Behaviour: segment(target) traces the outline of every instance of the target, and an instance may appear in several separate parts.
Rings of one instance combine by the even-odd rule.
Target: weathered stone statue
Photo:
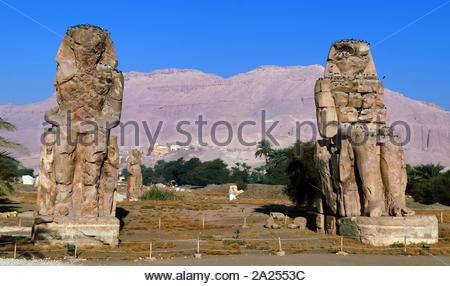
[[[228,197],[230,201],[233,200],[237,199],[237,197],[241,194],[245,192],[242,190],[238,190],[238,189],[237,185],[230,185],[229,188]]]
[[[108,32],[98,27],[87,25],[80,25],[69,28],[56,55],[57,71],[55,83],[58,106],[45,113],[45,120],[53,126],[46,130],[41,152],[40,181],[38,188],[38,209],[34,229],[34,235],[36,240],[75,240],[75,242],[101,242],[109,244],[118,244],[119,221],[115,217],[115,202],[114,197],[118,177],[119,155],[116,136],[110,136],[110,130],[120,123],[123,89],[123,75],[116,68],[118,64],[113,45]]]
[[[126,159],[127,165],[127,169],[131,175],[128,178],[128,187],[127,194],[128,200],[136,200],[143,195],[143,180],[141,168],[142,157],[140,151],[136,149],[132,149],[129,153]]]
[[[345,217],[373,217],[390,216],[401,217],[414,215],[414,212],[406,207],[405,194],[407,179],[404,155],[400,137],[395,131],[386,125],[386,108],[384,104],[384,89],[381,81],[377,79],[377,74],[368,43],[358,40],[344,40],[333,43],[328,56],[324,78],[317,81],[315,87],[315,99],[317,111],[317,119],[319,132],[323,139],[316,142],[315,162],[320,172],[322,196],[318,206],[322,214],[318,220],[318,227],[329,232],[336,232],[336,218]]]

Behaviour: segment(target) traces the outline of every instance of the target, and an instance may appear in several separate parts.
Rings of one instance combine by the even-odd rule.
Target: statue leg
[[[326,205],[326,209],[331,212],[332,216],[337,214],[337,195],[334,191],[332,180],[332,176],[330,168],[330,163],[331,155],[326,146],[328,142],[326,140],[316,141],[315,156],[315,164],[320,174],[321,186],[322,195],[325,197]]]
[[[99,216],[99,211],[98,207],[99,203],[99,193],[98,195],[99,180],[102,166],[106,156],[106,148],[107,144],[106,139],[106,134],[100,130],[97,134],[97,141],[94,134],[86,134],[83,139],[87,144],[84,146],[85,160],[83,168],[83,177],[82,200],[82,214],[85,216]]]
[[[116,136],[110,136],[109,143],[107,149],[107,158],[104,165],[102,169],[102,174],[100,180],[99,194],[102,198],[100,201],[101,208],[99,214],[105,216],[115,216],[115,196],[117,189],[117,183],[119,175],[120,158],[119,149]]]
[[[75,167],[75,153],[76,145],[74,136],[68,136],[67,132],[62,126],[60,136],[60,142],[55,144],[54,165],[56,187],[55,208],[54,215],[67,216],[72,208],[72,185]]]
[[[105,163],[102,169],[102,171],[99,188],[99,216],[111,216],[113,212],[114,198],[114,194],[116,190],[117,186],[118,170],[116,169],[108,163]]]
[[[402,146],[395,142],[394,136],[387,136],[382,139],[384,143],[381,147],[381,170],[383,182],[384,184],[389,214],[393,216],[401,216],[414,215],[414,211],[406,208],[405,193],[407,182],[406,165],[404,159],[404,154]]]
[[[361,216],[361,204],[360,197],[358,191],[358,186],[356,180],[354,167],[355,163],[354,154],[352,146],[348,139],[343,139],[345,140],[341,140],[341,144],[339,160],[339,179],[342,190],[343,197],[343,201],[345,216],[349,217],[352,216]]]
[[[377,142],[376,137],[367,134],[365,130],[357,129],[352,135],[356,166],[357,168],[362,187],[364,205],[363,206],[363,215],[371,217],[378,217],[385,213],[385,206],[383,194],[383,184],[380,170],[380,166],[377,153]]]

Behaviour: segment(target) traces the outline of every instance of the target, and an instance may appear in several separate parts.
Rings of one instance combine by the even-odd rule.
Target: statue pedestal
[[[416,216],[396,217],[344,217],[337,220],[337,226],[338,234],[340,235],[358,240],[362,242],[376,246],[388,246],[397,243],[404,243],[408,244],[421,243],[425,243],[430,244],[438,242],[438,221],[436,217],[431,215],[414,215]]]
[[[52,245],[57,244],[95,245],[104,245],[117,246],[119,242],[120,221],[115,217],[82,217],[60,216],[45,216],[41,215],[36,217],[34,221],[32,237],[35,242]]]

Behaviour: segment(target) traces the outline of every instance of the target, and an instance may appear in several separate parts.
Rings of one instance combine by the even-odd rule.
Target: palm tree
[[[441,173],[445,168],[444,166],[437,164],[426,164],[422,165],[418,165],[414,167],[414,171],[413,174],[418,177],[419,181],[422,181],[427,180],[435,176],[437,176],[441,174]]]
[[[25,153],[27,152],[26,148],[20,144],[11,141],[5,138],[0,136],[0,148],[5,149],[12,149],[20,152]],[[12,124],[0,118],[0,130],[9,131],[15,131],[16,127]]]
[[[15,178],[19,175],[18,172],[17,167],[19,164],[19,162],[11,156],[10,156],[8,152],[4,151],[0,151],[0,195],[9,195],[12,188],[11,184]]]
[[[264,157],[267,165],[269,155],[272,150],[270,142],[267,140],[263,140],[259,142],[258,141],[257,150],[255,153],[255,158],[262,157]]]
[[[279,166],[283,162],[287,160],[288,159],[287,154],[288,149],[278,149],[276,150],[271,150],[268,155],[268,160],[266,165],[266,169],[269,171]]]
[[[440,175],[441,173],[445,168],[444,166],[437,164],[423,164],[421,165],[412,166],[408,165],[406,167],[407,175],[408,177],[407,192],[410,193],[415,185],[419,183],[427,181],[433,177]]]
[[[11,184],[14,178],[18,176],[17,168],[20,163],[14,158],[13,158],[7,150],[13,150],[21,152],[26,154],[27,151],[25,147],[19,144],[0,136],[0,195],[9,194],[12,188]],[[0,118],[0,130],[9,131],[15,131],[16,129],[14,125]]]

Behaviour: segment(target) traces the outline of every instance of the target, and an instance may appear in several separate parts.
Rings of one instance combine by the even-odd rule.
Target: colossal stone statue
[[[46,130],[41,151],[40,180],[38,188],[38,209],[34,229],[35,240],[75,240],[75,242],[89,242],[88,237],[95,237],[97,241],[110,244],[117,244],[118,228],[119,222],[115,217],[115,195],[119,165],[119,153],[116,136],[110,136],[110,130],[120,123],[124,79],[121,72],[116,69],[118,63],[109,32],[98,27],[87,25],[80,25],[69,28],[56,55],[57,71],[55,83],[58,106],[45,113],[45,120],[53,126]]]
[[[323,139],[316,142],[315,162],[320,174],[322,198],[318,207],[322,214],[318,220],[318,228],[331,232],[336,232],[336,219],[342,217],[373,217],[390,216],[401,217],[414,215],[414,212],[406,207],[405,194],[407,179],[404,155],[400,137],[394,130],[386,125],[386,108],[384,104],[384,88],[378,77],[372,57],[369,44],[359,40],[344,40],[333,43],[328,56],[324,78],[317,81],[315,87],[315,99],[317,115],[318,130]]]
[[[129,153],[126,159],[127,165],[127,169],[131,175],[128,178],[128,185],[127,194],[128,200],[136,200],[143,195],[143,179],[141,169],[141,152],[136,149],[132,149]]]

